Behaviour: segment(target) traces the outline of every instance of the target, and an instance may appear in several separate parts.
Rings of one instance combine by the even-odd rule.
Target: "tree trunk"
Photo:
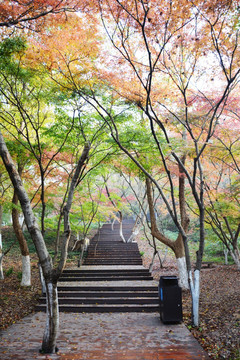
[[[179,278],[179,285],[183,290],[189,289],[188,277],[186,263],[186,259],[184,255],[183,257],[179,258],[176,259],[177,263]]]
[[[41,217],[41,228],[42,234],[44,237],[45,229],[45,214],[46,210],[45,195],[45,181],[44,170],[43,170],[41,162],[39,162],[39,167],[41,175],[41,202],[42,206]]]
[[[30,256],[28,255],[26,256],[22,256],[22,275],[21,286],[31,286],[31,269]]]
[[[128,238],[126,242],[128,243],[135,242],[136,240],[136,238],[140,231],[141,226],[140,222],[139,225],[137,222],[133,228],[131,236]]]
[[[39,276],[41,284],[42,291],[42,295],[46,295],[46,285],[45,280],[43,274],[42,268],[40,263],[38,263],[39,272]]]
[[[240,270],[240,253],[238,248],[235,249],[231,251],[230,252],[230,253],[232,257],[232,258],[237,266],[237,269]]]
[[[189,277],[190,289],[192,300],[192,322],[193,326],[198,327],[199,325],[199,308],[200,288],[200,270],[196,269],[194,272],[194,280],[192,277],[192,273],[193,272],[189,271]]]
[[[160,268],[163,268],[164,263],[166,259],[168,251],[168,247],[166,245],[165,252],[163,259],[161,259],[159,251],[158,252],[157,254],[159,259]]]
[[[81,245],[79,258],[78,263],[78,267],[81,267],[83,262],[84,252],[87,251],[89,244],[90,240],[89,242],[89,239],[86,237],[85,236],[82,242],[82,245]]]
[[[3,280],[4,279],[3,266],[3,255],[1,247],[0,248],[0,280]]]
[[[104,179],[105,181],[105,188],[109,199],[113,205],[116,209],[119,214],[119,226],[120,226],[119,230],[119,234],[121,238],[124,243],[126,242],[126,240],[123,234],[122,223],[123,219],[122,212],[119,210],[118,210],[116,205],[114,201],[111,197],[107,184],[106,179]],[[114,222],[116,221],[114,221],[112,224],[112,232],[113,230]]]
[[[187,270],[185,253],[184,244],[182,238],[183,237],[179,234],[177,239],[175,240],[173,248],[174,253],[176,257],[177,267],[178,268],[179,284],[180,287],[185,290],[189,289],[188,275]]]
[[[175,242],[176,248],[176,253],[177,263],[179,275],[179,285],[184,289],[189,289],[188,276],[186,261],[186,254],[183,240],[183,236],[179,233],[178,237]],[[180,210],[181,224],[186,234],[187,233],[190,221],[187,212],[186,208],[185,189],[185,177],[184,170],[180,164],[178,164],[179,170],[179,204]],[[185,165],[186,155],[182,155],[181,160],[182,164]],[[186,140],[185,133],[184,133],[183,139]]]
[[[59,327],[59,315],[58,302],[57,287],[57,283],[55,282],[49,281],[46,285],[46,297],[47,301],[46,306],[46,324],[43,339],[41,352],[44,353],[53,353],[57,351],[56,342],[58,329]]]
[[[116,219],[114,217],[113,220],[111,223],[111,230],[113,231],[114,230],[114,226]]]
[[[15,166],[8,150],[1,132],[0,133],[0,155],[3,161],[21,205],[27,227],[35,247],[43,273],[46,285],[47,315],[46,328],[44,334],[42,345],[42,353],[53,353],[56,348],[56,340],[59,323],[59,318],[57,294],[57,280],[61,274],[66,262],[68,242],[70,237],[70,231],[69,214],[72,203],[74,190],[78,183],[80,177],[84,168],[85,163],[88,159],[90,148],[90,144],[86,143],[81,156],[79,160],[72,179],[67,202],[64,208],[64,238],[61,250],[61,257],[57,269],[53,269],[52,260],[47,250],[42,233],[39,228],[35,217],[33,213],[30,201],[25,190],[18,172]]]
[[[152,194],[150,179],[146,178],[147,194],[151,223],[151,230],[152,236],[157,238],[160,241],[172,249],[176,257],[178,269],[179,277],[179,284],[184,290],[189,288],[188,282],[188,278],[186,265],[183,240],[181,235],[179,232],[177,239],[174,241],[168,238],[158,230],[156,223],[154,208]]]
[[[22,258],[22,275],[21,286],[31,286],[31,266],[29,252],[28,246],[21,227],[19,220],[19,213],[16,207],[18,203],[18,197],[15,189],[12,201],[13,205],[12,214],[12,218],[13,228],[19,244],[21,252]]]
[[[152,260],[149,266],[149,271],[151,274],[152,271],[155,258],[156,254],[157,256],[157,252],[154,248],[152,259]]]
[[[9,153],[3,138],[3,137],[0,131],[0,154],[3,160],[4,164],[12,182],[14,189],[15,189],[23,211],[26,224],[31,237],[34,244],[43,270],[44,278],[47,279],[51,279],[53,270],[52,266],[52,262],[48,252],[41,232],[39,228],[31,207],[30,201],[25,190],[18,172]],[[52,344],[56,342],[56,338],[53,342],[52,336],[56,335],[57,329],[51,332],[51,337],[47,338],[47,335],[50,334],[49,329],[49,325],[47,321],[47,327],[44,336],[44,341],[42,344],[42,348],[43,352],[47,352],[49,349],[53,349]],[[56,307],[56,301],[53,301],[53,297],[51,297],[52,292],[50,291],[52,286],[49,286],[49,290],[47,295],[48,299],[47,300],[50,305],[51,311],[50,315],[53,317],[57,314],[55,307]],[[57,326],[58,322],[58,318],[51,322]],[[53,285],[51,289],[55,289]]]
[[[61,249],[61,257],[57,270],[59,276],[60,276],[63,269],[64,269],[67,257],[68,245],[70,239],[71,233],[71,228],[69,216],[73,200],[74,192],[76,188],[80,181],[81,175],[85,166],[85,162],[87,162],[88,161],[89,153],[91,146],[89,142],[86,142],[80,158],[79,159],[70,184],[67,200],[65,205],[63,208],[64,230],[64,235],[62,244]]]
[[[121,211],[117,211],[119,212],[119,227],[120,225],[119,233],[121,238],[124,243],[126,242],[125,238],[123,234],[123,218],[122,213]]]
[[[159,251],[158,252],[157,247],[155,237],[153,237],[153,249],[154,247],[153,255],[151,263],[149,267],[149,271],[152,272],[154,262],[155,258],[156,254],[157,255],[159,260],[160,266],[161,269],[162,267],[162,262]]]
[[[224,251],[225,265],[228,265],[228,256],[229,250],[226,248],[225,247]]]

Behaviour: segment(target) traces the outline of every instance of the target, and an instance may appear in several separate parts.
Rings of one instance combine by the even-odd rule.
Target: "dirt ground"
[[[212,359],[222,359],[235,360],[240,359],[239,341],[240,339],[240,273],[235,266],[214,265],[212,268],[202,269],[201,275],[200,327],[196,329],[191,328],[191,305],[190,296],[188,292],[183,293],[183,308],[184,322],[207,352]],[[8,256],[4,259],[5,279],[0,282],[0,329],[4,329],[15,322],[33,311],[38,298],[40,295],[40,286],[38,278],[38,270],[36,256],[32,260],[32,286],[26,289],[20,288],[20,259],[15,256]],[[158,279],[162,275],[177,274],[173,257],[167,257],[162,270],[156,258],[153,270],[154,279]],[[148,266],[151,260],[151,253],[144,243],[139,242],[140,250],[144,251],[143,261],[145,266]]]

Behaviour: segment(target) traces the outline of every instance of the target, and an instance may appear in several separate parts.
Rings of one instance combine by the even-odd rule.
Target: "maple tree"
[[[237,3],[221,1],[217,3],[200,2],[160,2],[99,1],[102,20],[111,43],[117,52],[104,79],[115,86],[116,92],[135,104],[142,110],[149,122],[152,134],[157,146],[170,185],[171,193],[170,201],[167,199],[157,181],[121,143],[115,121],[109,110],[101,104],[96,95],[91,94],[91,102],[103,111],[104,120],[108,122],[112,135],[121,148],[135,162],[158,189],[173,220],[179,230],[182,245],[185,250],[190,288],[193,301],[193,324],[198,325],[198,315],[200,272],[204,247],[204,174],[201,162],[202,156],[221,118],[230,93],[237,90],[239,74],[239,36],[237,10]],[[188,217],[186,212],[185,189],[186,180],[199,210],[200,234],[196,265],[193,279],[187,239]],[[176,175],[176,166],[178,169],[180,214],[177,210],[173,179]],[[148,197],[152,215],[152,233],[157,237],[161,238],[155,223],[149,183]],[[173,130],[177,134],[178,142],[172,142],[170,135]],[[166,138],[164,147],[159,139],[157,130]],[[217,93],[214,78],[219,80]],[[227,31],[222,29],[227,22]],[[216,58],[211,62],[213,52]],[[171,165],[175,161],[175,169]],[[134,83],[134,91],[131,90]],[[211,90],[215,92],[213,97]]]
[[[21,38],[7,40],[2,42],[3,62],[1,74],[1,92],[4,102],[6,98],[8,102],[8,112],[4,108],[0,115],[3,121],[2,125],[21,145],[30,154],[36,159],[39,169],[41,184],[40,188],[41,190],[40,198],[42,206],[41,215],[41,229],[44,234],[44,223],[46,207],[45,194],[45,179],[48,173],[51,172],[51,166],[54,159],[61,150],[65,143],[72,126],[66,131],[66,134],[58,148],[53,151],[52,143],[46,142],[46,138],[43,140],[46,127],[50,120],[55,115],[50,110],[50,106],[54,104],[54,100],[51,102],[49,101],[52,89],[46,91],[50,84],[43,85],[43,76],[40,84],[39,78],[30,71],[28,71],[21,66],[21,61],[22,53],[26,48]],[[48,150],[48,155],[46,155],[47,150],[47,146],[52,148],[52,155]],[[39,109],[38,113],[34,109]],[[11,57],[14,52],[14,58]],[[57,116],[55,116],[57,122]]]
[[[87,173],[97,166],[108,154],[109,148],[101,144],[100,138],[105,132],[104,126],[92,114],[90,123],[90,115],[84,117],[84,102],[76,102],[74,94],[65,92],[48,78],[41,73],[29,68],[31,57],[26,57],[26,62],[23,62],[23,54],[27,51],[21,38],[5,40],[2,44],[2,57],[3,57],[1,94],[3,99],[7,99],[7,106],[3,103],[3,110],[0,115],[4,121],[1,126],[7,131],[35,158],[37,164],[40,178],[40,184],[35,193],[35,202],[39,188],[41,192],[40,197],[42,206],[41,215],[41,235],[26,192],[23,186],[2,136],[1,137],[1,155],[12,181],[23,210],[26,224],[30,232],[37,251],[42,269],[46,287],[47,303],[47,322],[43,340],[42,348],[44,352],[53,352],[55,349],[58,324],[58,311],[56,283],[65,265],[68,245],[71,233],[70,210],[72,206],[75,189],[81,182]],[[49,177],[53,179],[57,178],[61,182],[63,178],[59,179],[59,173],[55,171],[60,165],[62,169],[65,167],[67,178],[58,221],[57,240],[58,244],[60,231],[63,231],[61,246],[61,254],[58,264],[54,267],[44,242],[44,224],[46,215],[45,184]],[[73,170],[69,171],[69,163],[67,153]],[[58,254],[58,246],[56,246],[55,260]],[[88,167],[90,157],[93,165]],[[57,105],[60,98],[61,109]],[[66,112],[62,109],[64,104]],[[99,152],[100,156],[94,156]],[[69,116],[71,110],[73,115]]]
[[[28,158],[24,153],[32,154],[37,161],[39,167],[41,179],[41,194],[40,196],[42,205],[41,218],[42,231],[44,234],[44,224],[46,207],[45,200],[45,181],[46,175],[54,158],[57,154],[56,152],[47,160],[44,156],[44,148],[47,144],[43,145],[41,138],[41,134],[44,124],[47,120],[46,114],[41,109],[43,105],[45,109],[46,104],[42,105],[41,98],[43,95],[33,81],[33,74],[20,66],[21,58],[26,47],[22,39],[18,38],[5,40],[1,44],[1,88],[2,102],[3,106],[1,111],[2,125],[21,145],[15,148],[15,154],[17,154],[18,171],[21,177],[25,164],[24,164]],[[19,220],[19,215],[17,206],[18,202],[18,196],[14,189],[12,204],[13,202],[12,217],[14,230],[18,239],[22,255],[22,285],[30,285],[30,262],[28,246],[23,234]],[[35,114],[35,107],[40,110]],[[6,100],[8,104],[6,109],[5,104]]]
[[[90,146],[87,142],[80,156],[70,184],[68,195],[63,209],[64,219],[64,237],[61,250],[61,259],[59,260],[58,267],[54,269],[42,235],[37,224],[36,219],[33,213],[30,201],[24,188],[20,177],[16,169],[5,143],[2,135],[0,135],[0,152],[5,166],[8,172],[21,204],[25,219],[26,224],[30,233],[38,254],[46,285],[47,308],[48,318],[43,339],[42,350],[51,353],[55,351],[58,325],[58,309],[57,292],[56,288],[58,279],[65,265],[67,253],[67,249],[71,231],[70,232],[69,214],[73,199],[73,193],[76,186],[84,164],[87,159],[90,148]]]
[[[69,12],[74,12],[85,9],[86,10],[92,9],[94,4],[93,2],[84,2],[77,0],[25,0],[19,1],[15,0],[11,1],[9,0],[5,0],[0,3],[0,27],[16,27],[21,29],[28,28],[35,31],[42,29],[48,19],[48,15],[61,15],[61,22],[65,20]]]
[[[215,135],[213,142],[208,152],[208,157],[204,160],[208,162],[207,166],[209,174],[205,179],[205,190],[207,195],[206,208],[206,222],[224,245],[226,254],[230,253],[239,270],[239,234],[240,230],[239,215],[239,165],[239,123],[237,122],[228,127],[229,124],[222,123]]]
[[[51,353],[55,351],[58,325],[58,310],[56,286],[57,281],[65,265],[67,253],[67,249],[71,231],[70,229],[69,214],[73,199],[73,193],[80,180],[83,171],[86,167],[85,162],[87,161],[89,152],[91,147],[90,143],[86,141],[78,158],[76,166],[74,169],[62,210],[62,215],[64,219],[64,236],[61,249],[61,257],[56,268],[53,268],[52,261],[45,245],[44,239],[38,227],[36,219],[33,213],[29,199],[7,148],[2,134],[0,134],[0,150],[2,159],[11,179],[21,205],[24,215],[26,224],[33,240],[41,265],[46,285],[47,303],[47,317],[42,346],[42,351]],[[18,125],[17,129],[23,137],[30,149],[38,160],[43,181],[47,170],[51,161],[48,162],[45,168],[42,168],[43,153],[43,149],[38,136],[45,119],[44,114],[40,109],[39,87],[32,98],[36,105],[33,109],[29,108],[25,97],[20,95],[25,92],[27,96],[32,96],[28,89],[36,90],[36,86],[31,86],[32,72],[28,70],[20,65],[21,56],[25,50],[24,43],[21,39],[17,41],[11,39],[3,41],[1,55],[9,60],[13,59],[9,67],[8,61],[3,61],[2,72],[2,79],[8,86],[8,88],[1,87],[2,98],[8,99],[9,93],[10,106],[15,107],[15,114],[20,117],[24,125],[22,130],[20,125],[14,123],[11,113],[6,110],[2,111],[2,117],[6,123],[8,120],[10,127],[5,129],[12,131],[11,125]],[[11,14],[8,23],[5,18],[1,26],[22,24],[34,30],[38,29],[42,24],[30,21],[39,18],[43,19],[46,14],[45,8],[40,6],[39,8],[30,7],[25,14],[30,16],[24,18],[20,8],[17,8],[18,13],[16,19],[11,22]],[[42,208],[44,212],[44,183],[42,180]],[[64,2],[52,2],[53,8],[47,10],[57,11],[56,4],[60,5]],[[35,134],[38,146],[35,151],[32,141]],[[33,1],[27,4],[47,5],[42,2]],[[12,8],[19,2],[11,2]],[[53,159],[59,151],[52,156]],[[14,136],[14,130],[10,133]],[[44,219],[44,213],[42,213],[42,219]],[[40,110],[36,113],[34,109]],[[34,14],[30,12],[36,10]],[[40,87],[43,79],[41,78]],[[22,89],[19,93],[19,87]],[[66,137],[62,144],[65,143]],[[22,2],[22,6],[26,3]],[[29,126],[32,127],[30,131]]]

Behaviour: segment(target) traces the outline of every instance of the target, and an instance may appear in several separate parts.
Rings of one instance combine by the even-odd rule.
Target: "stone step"
[[[93,250],[88,251],[88,257],[93,257],[101,255],[104,256],[108,256],[112,254],[113,257],[128,257],[126,258],[135,257],[141,257],[139,253],[139,251],[128,251],[124,252],[120,251],[120,252],[116,250],[117,251],[113,251],[110,249],[106,250],[98,249],[100,250],[92,251]]]
[[[109,256],[111,255],[116,258],[120,257],[133,258],[140,258],[141,256],[138,251],[131,252],[111,251],[111,249],[107,250],[98,249],[100,250],[95,251],[97,252],[91,250],[87,253],[87,257],[105,256]]]
[[[130,258],[124,255],[120,256],[111,256],[111,253],[108,254],[100,255],[99,255],[87,257],[87,260],[94,259],[98,260],[101,259],[111,259],[112,261],[116,260],[127,261],[141,261],[141,257],[139,256],[134,256],[130,257]]]
[[[82,272],[77,272],[63,273],[61,276],[61,278],[80,277],[88,278],[91,277],[152,277],[151,273],[150,272],[132,271],[117,272],[117,271],[114,272],[110,270],[108,271],[104,270],[106,271],[102,271]]]
[[[127,291],[111,291],[91,291],[83,291],[85,290],[77,291],[59,291],[58,289],[58,297],[61,298],[65,298],[69,297],[74,298],[74,297],[81,298],[112,298],[127,298],[148,298],[146,297],[154,298],[158,298],[158,292],[156,291]]]
[[[87,257],[90,258],[98,256],[111,256],[112,254],[112,257],[116,258],[120,257],[125,258],[141,258],[141,254],[140,256],[139,252],[124,252],[124,253],[116,251],[115,252],[110,250],[99,250],[101,251],[91,252],[93,251],[88,252],[88,253]]]
[[[86,277],[82,276],[68,277],[60,277],[59,281],[62,282],[89,281],[110,281],[135,280],[145,280],[149,281],[154,279],[153,278],[152,276],[119,276],[115,275],[117,276],[104,276]]]
[[[142,261],[140,260],[133,261],[129,260],[125,260],[117,259],[119,260],[103,259],[88,259],[83,263],[86,265],[122,265],[127,265],[125,264],[132,265],[141,265],[142,263]]]
[[[137,305],[144,304],[144,305],[149,304],[159,304],[159,299],[157,298],[153,298],[149,297],[145,298],[134,298],[122,297],[118,298],[114,297],[102,298],[98,297],[92,298],[94,297],[88,298],[90,297],[82,298],[72,297],[63,298],[61,297],[58,299],[59,305],[80,305],[84,304],[91,305],[112,304],[127,305],[129,304],[133,305],[133,304]],[[43,298],[40,298],[40,303],[42,304],[46,302],[46,300],[43,296]]]
[[[112,265],[116,264],[116,266],[118,261],[122,262],[124,266],[124,262],[126,262],[130,265],[130,261],[131,262],[135,263],[136,262],[140,263],[141,266],[142,262],[142,258],[141,257],[137,258],[129,259],[125,257],[120,257],[116,258],[108,256],[105,257],[101,256],[102,257],[98,257],[94,258],[94,257],[87,258],[85,262],[83,263],[85,264],[90,261],[90,262],[97,261],[106,261],[117,262]]]
[[[142,260],[142,258],[141,257],[137,258],[116,258],[118,257],[114,258],[115,257],[111,258],[97,258],[96,260],[98,261],[102,259],[103,260],[107,260],[112,259],[110,260],[115,261],[117,262],[118,260],[124,262],[124,261],[129,263],[130,262],[141,262]],[[93,257],[91,258],[86,258],[86,262],[89,261],[93,261],[96,259]]]
[[[108,252],[116,252],[120,255],[122,253],[127,253],[129,255],[130,253],[134,253],[139,254],[139,249],[137,248],[125,248],[117,246],[113,247],[114,246],[105,247],[107,246],[101,246],[93,247],[92,249],[91,245],[88,249],[88,252],[91,253],[91,252],[94,253],[97,251]]]
[[[127,248],[126,250],[119,248],[113,249],[112,247],[106,248],[100,247],[95,248],[97,249],[93,248],[88,248],[88,254],[92,253],[93,254],[95,255],[96,252],[101,252],[103,253],[110,252],[114,254],[120,255],[122,254],[126,254],[128,256],[132,255],[130,254],[135,254],[139,256],[140,254],[138,249],[128,250]]]
[[[83,286],[77,285],[71,286],[60,285],[57,287],[59,292],[62,291],[69,291],[67,292],[73,291],[77,291],[75,292],[82,291],[97,291],[104,292],[102,291],[111,292],[120,292],[118,291],[125,292],[140,292],[138,291],[145,292],[158,292],[158,287],[155,285],[143,285],[140,281],[139,285],[131,285],[115,286],[107,284],[105,284],[102,286],[97,286],[89,285]]]
[[[126,244],[117,242],[114,243],[109,241],[110,242],[100,243],[102,242],[96,243],[93,242],[89,245],[89,249],[95,249],[95,247],[100,248],[104,248],[113,250],[115,249],[130,250],[128,251],[133,250],[138,251],[138,246],[134,243],[130,244]]]
[[[149,274],[150,276],[150,273],[148,269],[104,269],[67,269],[63,271],[62,276],[69,275],[67,274],[72,274],[76,275],[80,274],[84,275],[87,274],[91,275],[92,274],[119,274],[117,275],[124,274],[131,274],[129,275],[136,274],[142,274],[146,275]]]
[[[159,305],[155,304],[147,304],[133,305],[129,304],[129,305],[122,304],[122,305],[118,304],[114,305],[108,305],[100,304],[102,305],[93,304],[91,305],[59,305],[59,312],[86,313],[116,313],[139,312],[158,312],[159,310]],[[37,305],[36,307],[36,311],[46,311],[46,305],[42,304],[43,305]]]
[[[112,257],[110,258],[110,253],[109,255],[109,259],[107,257],[105,258],[101,257],[103,258],[96,258],[97,261],[98,259],[98,261],[102,259],[103,260],[108,260],[110,259],[113,261],[119,261],[117,260],[124,262],[124,261],[129,262],[142,261],[142,258],[140,256],[136,258],[134,258],[128,257],[130,258],[124,257],[121,258],[117,257]],[[92,261],[96,259],[93,257],[88,258],[87,256],[86,261]]]

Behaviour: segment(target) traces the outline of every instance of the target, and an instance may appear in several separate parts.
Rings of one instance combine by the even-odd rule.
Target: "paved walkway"
[[[191,334],[183,324],[169,326],[162,323],[158,312],[138,312],[123,313],[119,312],[97,313],[60,313],[60,326],[57,345],[59,349],[58,354],[50,355],[39,354],[45,325],[45,313],[38,312],[25,318],[11,326],[0,334],[0,360],[7,360],[57,359],[66,360],[165,360],[169,359],[176,360],[187,360],[208,359],[206,354]],[[105,269],[100,262],[114,262],[108,265],[108,269],[125,269],[124,263],[131,270],[143,267],[136,264],[133,266],[130,255],[120,251],[112,250],[110,244],[108,251],[98,249],[97,263],[99,272]],[[157,288],[157,284],[153,281],[140,280],[102,281],[98,280],[90,282],[94,290],[98,287],[114,286],[146,287],[153,283]],[[70,281],[57,284],[71,286],[89,286],[90,281],[82,281],[78,284],[75,280],[73,285]],[[105,230],[109,230],[110,243],[117,244],[117,240],[111,240],[114,232],[108,229],[110,225],[105,225],[101,231],[102,236],[106,237]],[[94,261],[91,257],[91,267],[85,266],[81,270],[95,270]],[[134,257],[140,256],[138,250]],[[120,246],[125,245],[119,240]],[[113,259],[112,253],[115,254]]]
[[[41,342],[43,334],[45,319],[45,313],[36,313],[24,318],[1,333],[0,342],[0,360],[7,360],[57,359],[68,360],[181,360],[209,359],[207,355],[184,325],[180,324],[171,326],[162,324],[158,313],[98,314],[84,314],[60,313],[60,327],[57,344],[59,348],[58,354],[54,355],[41,355],[38,351],[41,346]]]

